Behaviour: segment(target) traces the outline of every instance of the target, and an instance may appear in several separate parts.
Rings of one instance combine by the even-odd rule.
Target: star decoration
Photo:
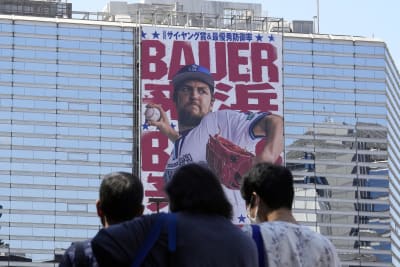
[[[149,128],[149,126],[146,121],[142,126],[143,130],[148,130]]]
[[[153,35],[153,39],[159,39],[159,35],[161,35],[156,31],[155,31],[151,34]]]
[[[259,34],[255,36],[257,41],[262,41],[263,37],[263,36]]]
[[[270,42],[273,42],[274,40],[274,36],[272,34],[268,36]]]
[[[146,37],[146,36],[147,32],[146,34],[143,30],[141,36],[144,40]]]
[[[246,217],[241,214],[239,215],[241,216],[237,217],[239,221],[239,223],[245,223],[245,221]]]
[[[174,130],[176,126],[173,122],[172,123],[171,121],[170,125]]]

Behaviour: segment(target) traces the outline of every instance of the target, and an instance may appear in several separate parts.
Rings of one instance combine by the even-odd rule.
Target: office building
[[[128,171],[140,174],[141,134],[142,126],[140,110],[140,41],[143,36],[139,26],[160,25],[174,29],[200,29],[204,27],[231,32],[251,31],[282,35],[282,70],[283,114],[285,122],[285,164],[293,170],[296,182],[296,197],[294,212],[300,221],[329,237],[336,246],[344,266],[400,266],[400,225],[399,143],[397,135],[399,128],[400,76],[384,41],[369,38],[310,33],[314,30],[308,21],[287,22],[280,19],[267,18],[258,13],[250,13],[243,17],[226,10],[223,17],[216,18],[211,10],[203,8],[190,13],[185,4],[179,6],[169,3],[173,19],[159,20],[160,16],[149,17],[147,13],[153,3],[148,3],[143,14],[114,12],[112,1],[97,20],[85,19],[52,18],[39,16],[0,15],[0,205],[2,205],[0,221],[0,266],[19,265],[24,261],[24,266],[55,266],[58,259],[71,242],[93,237],[100,227],[94,204],[98,196],[98,187],[104,174],[114,171]],[[187,20],[200,15],[199,20]]]

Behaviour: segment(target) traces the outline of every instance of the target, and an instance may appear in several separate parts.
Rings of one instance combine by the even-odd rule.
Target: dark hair
[[[225,194],[218,178],[211,170],[198,164],[192,163],[183,166],[176,171],[172,178],[167,184],[165,190],[169,198],[170,208],[172,212],[186,211],[192,213],[197,213],[209,215],[219,215],[231,219],[233,215],[232,207]]]
[[[125,221],[133,218],[140,214],[142,210],[143,192],[143,187],[142,183],[138,177],[130,173],[124,172],[114,172],[116,173],[111,173],[105,176],[100,186],[99,199],[101,209],[106,217],[114,223]]]
[[[283,166],[266,163],[258,163],[245,174],[243,178],[243,183],[241,189],[241,194],[247,205],[250,204],[253,192],[257,193],[263,201],[271,210],[275,210],[284,207],[291,210],[294,196],[293,177],[289,169]]]

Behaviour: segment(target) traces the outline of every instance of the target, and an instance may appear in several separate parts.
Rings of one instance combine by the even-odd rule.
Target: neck
[[[113,220],[109,218],[106,217],[108,216],[104,216],[102,223],[103,221],[103,227],[105,228],[110,227],[108,226],[118,223]]]
[[[297,224],[297,222],[294,217],[291,211],[292,210],[290,210],[286,208],[282,208],[269,212],[266,216],[266,221],[272,222],[273,221],[281,221],[288,222],[292,223]]]
[[[102,220],[103,228],[106,228],[110,226],[110,225],[106,217],[105,217],[103,221]]]

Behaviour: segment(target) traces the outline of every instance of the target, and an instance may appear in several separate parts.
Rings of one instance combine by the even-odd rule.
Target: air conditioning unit
[[[314,33],[314,23],[313,21],[297,20],[293,20],[292,25],[292,29],[294,33],[299,33],[310,34]]]

